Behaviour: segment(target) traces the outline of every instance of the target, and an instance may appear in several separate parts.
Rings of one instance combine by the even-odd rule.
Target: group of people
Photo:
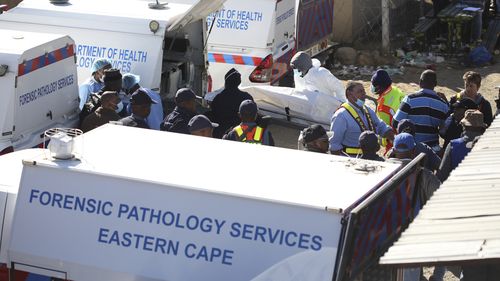
[[[493,116],[491,104],[479,93],[481,82],[481,76],[478,72],[469,71],[464,74],[464,90],[456,94],[449,100],[442,94],[435,91],[437,84],[437,74],[431,70],[425,70],[420,77],[420,90],[406,96],[401,90],[394,86],[387,72],[379,69],[371,78],[371,92],[378,96],[376,111],[365,105],[366,93],[362,83],[349,81],[346,86],[347,101],[336,111],[331,120],[330,135],[321,125],[312,125],[302,131],[302,142],[307,151],[319,152],[378,161],[385,161],[386,158],[380,156],[379,152],[382,144],[387,158],[395,158],[408,162],[421,153],[425,153],[424,168],[425,180],[424,203],[459,164],[471,150],[474,144],[492,122]],[[442,281],[446,268],[437,266],[429,280]],[[464,266],[462,273],[465,280],[475,280],[475,273]],[[499,91],[499,98],[497,101],[497,114],[500,107],[500,86]]]
[[[213,137],[236,141],[274,146],[274,140],[267,127],[267,123],[258,114],[258,107],[250,94],[242,91],[237,87],[241,84],[241,75],[236,69],[231,69],[225,76],[225,89],[215,97],[211,104],[211,110],[203,115],[197,113],[197,96],[191,88],[180,88],[175,95],[175,107],[171,113],[165,116],[161,98],[157,92],[140,86],[140,77],[131,73],[121,74],[119,70],[111,68],[111,63],[103,58],[95,61],[92,67],[92,75],[80,86],[79,93],[81,114],[80,115],[80,127],[84,133],[108,123],[113,122],[121,125],[208,137]]]

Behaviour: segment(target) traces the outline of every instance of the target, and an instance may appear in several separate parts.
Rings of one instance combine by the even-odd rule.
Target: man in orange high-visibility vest
[[[382,69],[378,69],[372,77],[371,82],[371,92],[378,95],[377,104],[376,115],[383,121],[388,125],[391,126],[393,117],[396,112],[399,108],[401,102],[405,95],[400,89],[392,85],[392,81],[388,73]],[[393,143],[383,137],[381,145],[386,148],[386,152],[389,151]]]

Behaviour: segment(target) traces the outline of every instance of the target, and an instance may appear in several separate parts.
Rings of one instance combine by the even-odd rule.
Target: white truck
[[[75,64],[75,43],[69,36],[0,29],[0,87],[2,95],[0,97],[0,155],[20,149],[43,146],[43,134],[45,130],[54,127],[74,127],[78,125],[78,97],[77,72]]]
[[[206,32],[205,17],[219,8],[225,0],[174,0],[167,3],[160,3],[153,1],[129,0],[54,0],[24,0],[17,6],[0,15],[0,27],[5,28],[63,34],[70,35],[76,42],[75,49],[80,84],[91,76],[90,69],[95,59],[104,58],[110,60],[113,67],[123,72],[130,72],[141,76],[141,86],[153,89],[159,89],[163,97],[171,97],[179,87],[191,87],[201,96],[207,89],[207,62],[205,46]]]
[[[59,160],[48,150],[27,150],[0,157],[0,172],[9,171],[8,176],[0,178],[0,218],[1,222],[0,261],[9,272],[9,276],[24,276],[28,281],[33,274],[68,280],[165,280],[176,281],[199,280],[292,280],[314,281],[351,280],[376,261],[408,223],[419,208],[417,179],[419,158],[404,167],[401,163],[376,162],[294,150],[261,146],[108,124],[74,139],[74,157]]]
[[[293,83],[287,83],[282,80],[290,70],[289,63],[296,51],[304,51],[314,56],[332,48],[333,44],[329,39],[333,32],[334,0],[255,0],[251,1],[233,0],[227,0],[222,9],[206,18],[209,31],[208,48],[209,72],[211,77],[213,90],[217,90],[224,86],[224,74],[231,68],[237,69],[242,75],[242,86],[259,85],[276,85],[280,84],[289,86]]]

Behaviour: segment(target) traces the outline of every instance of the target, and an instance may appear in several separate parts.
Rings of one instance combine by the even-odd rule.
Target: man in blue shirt
[[[144,88],[139,85],[140,80],[140,76],[129,73],[125,73],[122,78],[122,87],[125,93],[129,95],[140,89],[147,93],[151,99],[157,103],[151,105],[151,112],[146,119],[148,126],[152,129],[156,130],[160,130],[160,126],[164,119],[164,115],[163,108],[160,95],[156,92],[150,89]]]
[[[449,105],[443,100],[442,100],[434,90],[437,84],[437,76],[435,72],[431,70],[426,70],[421,74],[420,81],[420,85],[421,89],[417,92],[409,95],[404,98],[399,108],[394,117],[392,127],[397,128],[400,121],[404,119],[410,119],[415,125],[416,130],[415,135],[415,140],[429,145],[432,149],[438,153],[442,150],[439,145],[439,128],[443,126],[449,111]]]
[[[81,111],[88,100],[90,95],[90,94],[99,92],[104,86],[104,82],[103,79],[104,75],[104,71],[111,68],[111,64],[108,60],[104,59],[97,59],[93,64],[91,70],[92,76],[90,77],[83,83],[79,87],[79,100],[80,98],[79,107]]]
[[[349,81],[346,86],[346,97],[348,102],[343,104],[333,115],[330,130],[334,133],[330,139],[330,144],[329,148],[332,154],[355,156],[362,154],[359,143],[359,137],[362,132],[368,130],[376,132],[380,136],[393,140],[394,134],[391,127],[378,118],[373,110],[364,105],[366,94],[362,84],[358,82]]]

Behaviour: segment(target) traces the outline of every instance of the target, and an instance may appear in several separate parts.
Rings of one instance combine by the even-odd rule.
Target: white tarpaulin
[[[242,91],[246,91],[252,96],[259,107],[264,113],[272,116],[281,115],[285,117],[288,115],[291,117],[291,121],[302,124],[318,123],[329,127],[331,117],[335,111],[339,108],[343,101],[340,100],[333,96],[315,91],[305,90],[300,90],[287,87],[265,86],[251,86],[241,88]]]

